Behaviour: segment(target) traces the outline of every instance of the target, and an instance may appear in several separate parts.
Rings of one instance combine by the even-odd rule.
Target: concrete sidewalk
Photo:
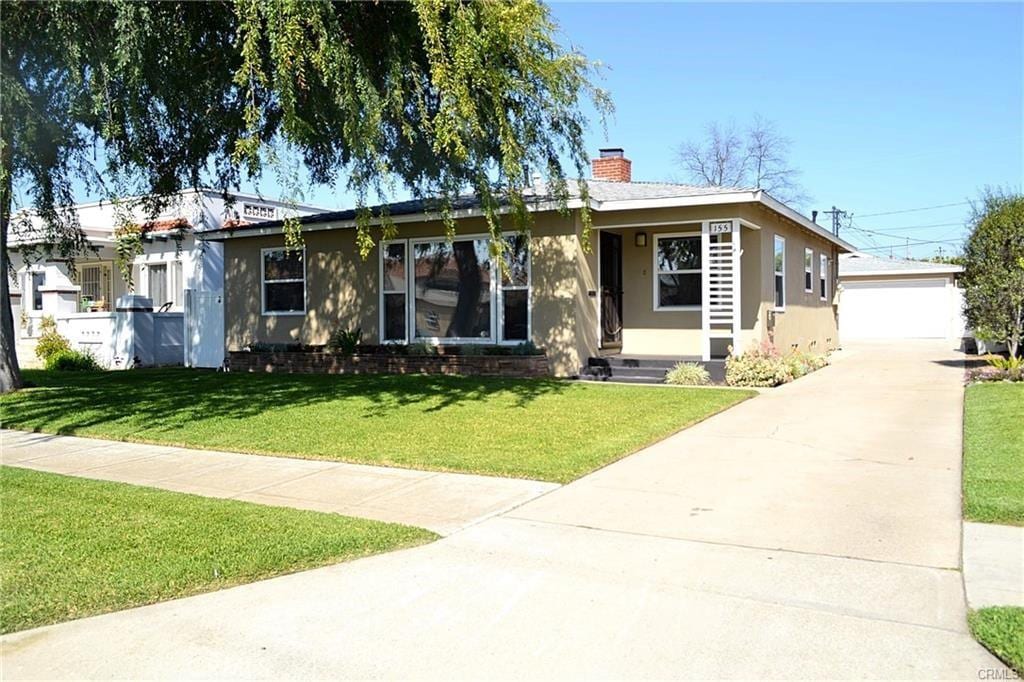
[[[424,527],[444,536],[501,512],[506,511],[555,488],[557,484],[527,480],[424,471],[302,459],[263,456],[0,430],[0,463],[42,471],[129,483],[200,495],[335,513]]]
[[[963,571],[968,603],[973,610],[989,606],[1024,606],[1024,527],[977,523],[964,523]]]

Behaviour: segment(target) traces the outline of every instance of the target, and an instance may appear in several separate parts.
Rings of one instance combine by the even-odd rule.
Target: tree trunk
[[[3,139],[0,143],[0,393],[5,393],[22,387],[22,378],[16,354],[16,337],[10,297],[10,264],[7,244],[12,204],[12,184],[13,180],[12,165],[13,156],[10,139]],[[3,137],[10,138],[5,129]]]

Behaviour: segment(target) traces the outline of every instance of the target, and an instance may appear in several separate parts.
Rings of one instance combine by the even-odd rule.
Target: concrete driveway
[[[510,512],[430,545],[200,596],[4,637],[4,677],[522,678],[526,677],[977,678],[1002,667],[967,635],[959,556],[961,370],[943,345],[919,343],[887,348],[856,347],[830,368],[741,405],[644,451]]]

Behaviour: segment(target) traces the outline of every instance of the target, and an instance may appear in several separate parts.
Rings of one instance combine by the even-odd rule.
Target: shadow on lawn
[[[183,423],[215,418],[243,419],[282,407],[294,407],[332,401],[356,400],[364,418],[384,418],[401,409],[421,405],[424,412],[438,412],[458,405],[480,401],[498,392],[511,393],[520,408],[541,396],[562,393],[570,387],[566,382],[553,379],[515,379],[413,375],[317,375],[226,373],[178,368],[165,368],[115,372],[63,373],[29,370],[25,374],[38,388],[9,396],[4,405],[4,425],[65,434],[130,415],[139,416],[156,431],[176,431]]]

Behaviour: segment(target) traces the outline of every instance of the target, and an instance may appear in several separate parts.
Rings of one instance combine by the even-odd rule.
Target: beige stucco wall
[[[306,313],[302,315],[261,315],[260,249],[282,246],[283,236],[226,240],[225,245],[225,331],[227,350],[236,350],[251,342],[324,344],[333,330],[362,328],[364,342],[379,343],[379,249],[363,260],[356,250],[354,229],[306,232],[304,236],[306,259]],[[533,342],[546,349],[555,375],[575,375],[596,346],[596,322],[589,324],[587,306],[589,268],[582,266],[585,259],[578,234],[579,226],[576,217],[554,213],[537,216],[531,231],[531,321]],[[443,236],[445,227],[437,220],[399,227],[398,239]],[[466,235],[486,233],[484,220],[461,220],[456,234]]]
[[[817,250],[827,249],[834,265],[835,256],[827,242],[786,223],[775,214],[754,204],[594,214],[595,225],[611,228],[623,235],[624,321],[624,353],[697,355],[701,352],[700,311],[654,311],[653,256],[654,234],[699,230],[699,221],[740,217],[762,228],[742,230],[742,327],[746,347],[771,334],[779,348],[836,345],[837,334],[831,302],[819,302],[816,294],[803,294],[803,245],[808,242]],[[227,348],[234,351],[251,342],[324,344],[333,330],[362,328],[365,343],[379,342],[379,250],[363,260],[356,251],[354,229],[305,232],[307,312],[303,315],[261,315],[260,249],[283,245],[283,236],[229,239],[225,243],[225,331]],[[532,341],[547,350],[553,374],[573,376],[598,349],[598,231],[591,233],[591,249],[584,248],[580,215],[536,214],[531,232],[531,315]],[[787,312],[774,314],[774,328],[766,328],[772,297],[772,235],[777,232],[787,237]],[[445,234],[441,221],[399,225],[398,238],[436,237]],[[482,218],[459,221],[457,235],[484,234],[487,230]],[[649,233],[647,247],[636,247],[632,236],[639,228]]]
[[[762,241],[763,297],[764,301],[765,337],[783,352],[793,349],[822,352],[836,348],[839,342],[835,302],[837,251],[831,243],[781,219],[766,225],[761,235]],[[785,277],[786,295],[784,311],[774,311],[774,237],[776,233],[786,239]],[[818,289],[820,254],[825,254],[829,258],[828,289],[827,300],[821,300]],[[812,248],[812,292],[806,292],[804,286],[804,248]]]

